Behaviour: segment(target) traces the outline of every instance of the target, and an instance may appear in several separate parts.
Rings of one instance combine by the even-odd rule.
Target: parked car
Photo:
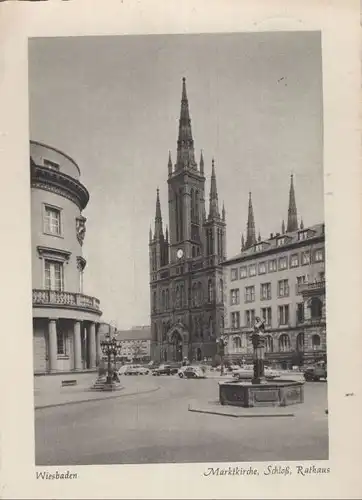
[[[148,375],[150,372],[151,371],[147,368],[140,365],[128,365],[125,371],[124,370],[124,375]]]
[[[203,371],[201,367],[197,366],[186,366],[183,372],[183,378],[188,378],[186,379],[193,378],[198,378],[196,379],[206,378],[205,372]]]
[[[156,368],[152,371],[152,375],[156,376],[165,375],[173,375],[178,373],[179,369],[177,366],[173,366],[164,364],[162,364],[157,368]]]
[[[317,364],[306,368],[304,371],[304,377],[306,381],[318,381],[323,378],[323,379],[327,379],[327,366],[323,363],[317,363]]]

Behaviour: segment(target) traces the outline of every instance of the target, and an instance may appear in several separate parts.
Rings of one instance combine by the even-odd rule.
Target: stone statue
[[[254,372],[252,382],[254,384],[258,384],[262,383],[265,379],[264,369],[265,349],[265,328],[264,321],[257,317],[256,316],[254,326],[254,331],[251,336],[251,339],[253,347],[253,360]]]
[[[86,218],[81,216],[76,219],[76,232],[78,241],[81,246],[83,245],[84,238],[85,236],[86,228],[85,226]]]

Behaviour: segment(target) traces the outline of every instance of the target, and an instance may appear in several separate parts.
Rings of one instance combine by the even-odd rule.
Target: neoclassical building
[[[223,295],[223,271],[221,265],[226,256],[226,230],[225,209],[219,210],[214,159],[211,166],[211,178],[208,213],[206,207],[204,158],[201,151],[199,164],[196,161],[185,79],[183,79],[176,162],[172,163],[171,152],[168,161],[168,200],[169,228],[164,229],[159,194],[157,190],[154,230],[150,229],[149,240],[152,356],[155,360],[178,361],[185,357],[198,360],[216,355],[216,340],[223,328],[224,318]]]
[[[228,336],[228,343],[226,353],[230,360],[252,361],[252,349],[250,338],[256,315],[265,319],[266,331],[266,360],[272,364],[287,367],[321,359],[326,356],[325,245],[325,232],[323,223],[305,227],[302,220],[298,221],[293,175],[290,186],[287,225],[282,221],[280,233],[272,234],[266,240],[256,235],[252,201],[250,193],[246,237],[242,235],[240,253],[224,262],[225,302],[225,332]]]
[[[30,147],[32,240],[32,280],[34,373],[41,373],[94,369],[100,356],[100,347],[97,329],[102,314],[99,300],[95,297],[84,294],[83,287],[83,278],[86,262],[82,254],[86,219],[81,215],[89,200],[89,193],[80,180],[80,170],[75,161],[66,154],[54,148],[31,140]]]

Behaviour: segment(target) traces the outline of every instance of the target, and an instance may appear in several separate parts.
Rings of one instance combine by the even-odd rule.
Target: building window
[[[231,313],[231,327],[234,329],[236,329],[240,327],[240,312],[238,311]]]
[[[303,323],[304,321],[304,303],[298,303],[297,306],[297,323]]]
[[[245,287],[245,302],[253,302],[255,299],[255,286],[247,286],[249,287]]]
[[[265,338],[265,348],[267,353],[272,353],[273,351],[273,339],[270,335]]]
[[[323,305],[321,300],[319,298],[315,297],[314,296],[311,300],[310,304],[311,318],[317,320],[321,318],[322,316]]]
[[[237,268],[233,268],[232,270],[231,268],[231,281],[234,281],[238,279],[238,270]]]
[[[208,281],[208,302],[212,302],[213,300],[213,284],[211,279],[209,280]]]
[[[50,260],[45,260],[44,265],[44,284],[45,289],[51,290],[62,291],[64,288],[64,280],[63,263],[58,262],[54,262]]]
[[[270,300],[271,298],[271,284],[270,282],[268,283],[262,283],[261,286],[261,290],[260,294],[261,296],[261,300]]]
[[[308,237],[308,230],[304,231],[302,231],[298,233],[298,239],[299,241],[306,240]]]
[[[282,334],[279,339],[279,351],[282,352],[290,352],[290,339],[288,335],[286,334]]]
[[[271,326],[272,322],[272,311],[271,307],[266,307],[268,308],[262,308],[261,310],[261,314],[263,319],[266,326]]]
[[[256,274],[256,266],[257,265],[253,264],[249,266],[249,276],[255,276]]]
[[[287,261],[287,257],[283,257],[279,258],[279,270],[283,270],[287,269],[288,266]]]
[[[61,331],[57,331],[57,355],[65,356],[66,354],[66,335]]]
[[[289,305],[278,306],[279,318],[279,325],[288,325],[289,323]]]
[[[315,251],[315,253],[314,258],[315,262],[323,262],[324,260],[324,253],[322,249],[319,249]]]
[[[241,346],[241,341],[240,337],[234,337],[234,348],[237,349],[241,349],[242,345]]]
[[[247,328],[251,328],[254,326],[255,320],[255,310],[253,309],[251,310],[246,310],[245,313],[245,325]]]
[[[248,267],[244,266],[240,268],[240,278],[242,279],[247,277],[247,268]]]
[[[321,348],[321,344],[320,337],[319,335],[313,335],[312,340],[312,349],[315,350],[319,350]]]
[[[290,267],[293,268],[298,267],[299,265],[299,258],[298,254],[292,254],[290,258]]]
[[[298,334],[296,342],[296,348],[297,352],[303,352],[304,350],[304,333],[302,332]]]
[[[265,274],[267,272],[266,267],[266,263],[264,262],[263,262],[259,263],[259,265],[258,270],[259,274]]]
[[[306,251],[302,252],[302,265],[306,265],[310,264],[310,251]]]
[[[276,241],[278,247],[283,246],[285,243],[285,239],[283,236],[282,238],[278,238]]]
[[[44,159],[43,161],[43,165],[48,168],[54,170],[59,171],[60,169],[60,165],[57,163],[47,159]]]
[[[240,303],[240,296],[239,289],[232,289],[230,292],[230,301],[231,305],[235,305]]]
[[[278,282],[278,297],[288,297],[289,295],[289,285],[288,280],[281,280],[279,281]]]
[[[269,261],[269,272],[273,272],[277,271],[277,263],[276,259],[274,259]]]
[[[61,218],[60,209],[48,206],[45,206],[44,223],[44,232],[48,234],[60,236],[61,234]]]

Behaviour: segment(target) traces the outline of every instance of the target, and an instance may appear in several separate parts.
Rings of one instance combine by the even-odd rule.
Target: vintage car
[[[168,375],[173,375],[178,373],[179,368],[176,366],[161,364],[159,367],[152,370],[152,374],[153,376]]]
[[[253,365],[245,365],[236,370],[233,371],[233,377],[234,377],[240,380],[241,379],[252,379],[254,375],[254,370]],[[279,372],[270,368],[271,367],[265,367],[264,372],[265,378],[271,380],[280,376]]]
[[[124,371],[124,375],[147,375],[151,372],[150,371],[147,367],[144,367],[140,365],[128,365]],[[119,374],[121,373],[119,372],[118,372]]]
[[[189,379],[192,378],[198,378],[196,379],[206,378],[206,376],[205,372],[201,367],[197,366],[186,366],[183,371],[183,375],[181,378]],[[180,372],[179,375],[180,377]]]
[[[321,379],[327,379],[327,368],[326,364],[322,363],[317,363],[317,364],[306,368],[304,371],[304,377],[306,381],[318,381]]]

